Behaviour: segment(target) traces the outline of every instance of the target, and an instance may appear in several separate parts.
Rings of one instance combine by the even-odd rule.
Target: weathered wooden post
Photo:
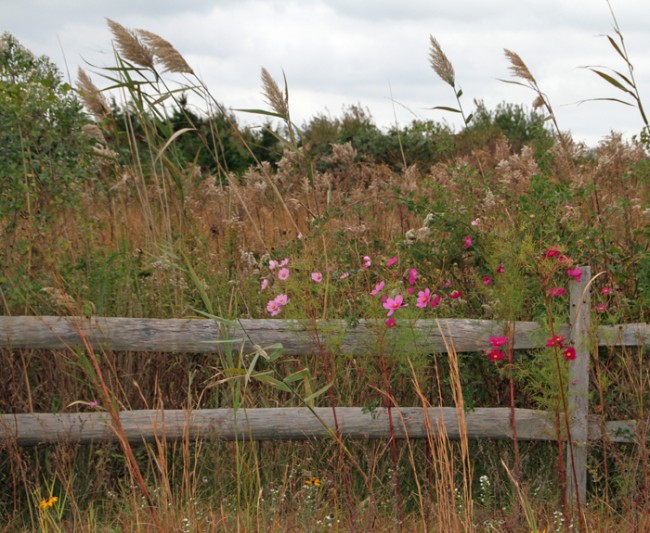
[[[569,365],[568,404],[571,437],[573,444],[573,453],[567,453],[568,496],[571,502],[577,498],[581,505],[586,504],[586,487],[588,447],[588,402],[590,358],[591,297],[590,283],[591,279],[591,267],[584,265],[581,269],[581,280],[577,282],[571,282],[570,295],[570,340],[576,351],[576,359]]]

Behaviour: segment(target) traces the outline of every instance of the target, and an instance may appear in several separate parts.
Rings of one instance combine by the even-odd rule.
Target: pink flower
[[[276,316],[282,310],[282,306],[274,299],[274,300],[269,301],[266,308],[267,312],[272,316]]]
[[[281,307],[285,306],[288,302],[288,296],[285,294],[280,294],[274,299],[275,303]]]
[[[489,340],[492,345],[496,348],[498,348],[506,344],[508,344],[509,341],[508,337],[500,336],[496,336],[498,337],[490,337]]]
[[[572,278],[574,282],[580,282],[581,280],[582,271],[581,270],[576,268],[577,269],[568,269],[566,272],[568,276]]]
[[[389,267],[393,265],[398,262],[398,258],[396,257],[392,257],[386,262],[386,266]]]
[[[562,287],[553,287],[547,290],[547,294],[550,296],[557,297],[562,296],[566,294],[566,289]]]
[[[411,269],[409,273],[409,277],[408,281],[410,285],[414,285],[418,276],[418,273],[416,269],[414,268],[412,269]]]
[[[279,270],[277,275],[280,280],[284,281],[289,278],[290,273],[289,269],[283,267]]]
[[[549,258],[554,257],[560,255],[560,251],[557,248],[553,247],[554,248],[550,248],[544,252],[543,257],[545,258]]]
[[[495,272],[499,274],[504,272],[505,270],[505,268],[503,264],[501,262],[501,265],[500,263]]]
[[[601,294],[609,294],[613,292],[611,288],[608,288],[606,287],[600,290]]]
[[[440,302],[441,301],[441,297],[440,295],[436,295],[436,296],[430,299],[429,305],[431,308],[435,308]]]
[[[86,404],[90,407],[96,407],[98,406],[98,402],[95,400],[88,402],[88,404]]]
[[[285,266],[289,263],[289,259],[288,258],[284,258],[279,264],[280,267],[284,267]]]
[[[464,243],[463,248],[465,249],[469,249],[472,245],[472,239],[470,236],[466,236],[464,239]]]
[[[563,356],[565,360],[569,361],[570,360],[575,360],[576,358],[576,351],[574,347],[572,346],[568,346],[562,353]]]
[[[340,280],[343,280],[349,277],[350,275],[350,273],[348,272],[343,272],[339,277]]]
[[[502,360],[505,358],[505,354],[500,350],[496,348],[494,348],[489,351],[490,352],[486,352],[487,357],[489,360],[494,362]]]
[[[484,286],[488,286],[492,284],[493,280],[491,277],[486,277],[488,276],[484,277],[483,277],[482,281]]]
[[[606,307],[607,307],[605,303],[601,303],[595,306],[596,311],[601,312],[602,312],[606,311]]]
[[[300,240],[302,240],[304,236],[303,235],[300,231],[297,235],[297,239]]]
[[[388,318],[388,319],[385,323],[385,324],[388,328],[392,328],[395,327],[396,323],[396,322],[395,318],[391,317],[392,318]]]
[[[314,282],[319,283],[321,283],[323,279],[323,277],[322,273],[318,272],[315,272],[311,273],[311,278]]]
[[[415,293],[415,288],[413,287],[409,287],[408,289],[407,287],[406,293],[410,295]]]
[[[457,299],[461,297],[463,294],[462,292],[455,290],[449,294],[449,298],[453,299]]]
[[[398,295],[393,299],[389,297],[383,304],[383,307],[388,310],[387,316],[391,316],[398,308],[409,306],[403,302],[403,295]]]
[[[366,255],[366,256],[363,257],[363,265],[362,263],[363,268],[368,268],[370,267],[372,262],[370,257]]]
[[[478,226],[480,222],[480,218],[477,217],[476,219],[471,222],[471,225],[474,226]]]
[[[546,347],[555,347],[561,349],[564,347],[564,343],[566,340],[566,338],[562,336],[558,335],[554,335],[553,337],[549,338],[546,342]]]
[[[381,281],[375,285],[375,287],[371,292],[370,294],[372,295],[376,295],[384,288],[385,282],[384,280]]]
[[[266,289],[267,288],[269,283],[268,279],[264,278],[261,282],[261,289],[262,291]]]
[[[429,303],[431,297],[430,288],[429,290],[428,288],[423,291],[419,291],[418,294],[417,300],[416,307],[421,308],[426,308]]]
[[[269,269],[272,271],[274,271],[279,265],[278,261],[274,260],[270,260],[269,263]]]
[[[452,281],[448,279],[447,279],[443,285],[443,288],[447,288],[451,287],[452,283]]]

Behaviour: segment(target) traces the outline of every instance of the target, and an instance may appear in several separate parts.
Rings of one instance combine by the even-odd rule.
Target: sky
[[[430,35],[436,38],[454,67],[464,109],[471,113],[475,100],[482,100],[490,110],[503,101],[530,106],[535,96],[530,90],[500,81],[510,78],[504,47],[520,55],[551,102],[561,130],[572,132],[573,138],[593,146],[613,131],[629,136],[639,132],[643,125],[638,109],[604,101],[579,102],[587,99],[625,96],[582,66],[602,65],[628,74],[626,67],[604,35],[614,35],[612,18],[606,0],[210,0],[111,0],[0,0],[0,31],[8,31],[36,55],[47,55],[59,66],[65,78],[75,80],[78,66],[85,68],[98,86],[103,86],[98,71],[114,64],[111,36],[105,21],[107,17],[130,29],[142,28],[160,35],[176,47],[219,102],[231,109],[267,107],[261,91],[260,70],[264,66],[280,84],[286,75],[292,120],[301,126],[315,116],[340,117],[350,105],[362,105],[379,127],[406,126],[414,119],[444,121],[457,130],[462,126],[456,115],[430,108],[437,106],[455,106],[453,90],[436,76],[429,64]],[[634,67],[634,73],[641,96],[650,109],[650,2],[646,0],[610,0]],[[259,117],[238,113],[243,123],[261,122]]]

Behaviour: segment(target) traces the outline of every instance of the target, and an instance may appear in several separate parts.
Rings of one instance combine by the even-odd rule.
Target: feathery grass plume
[[[518,54],[507,49],[504,49],[505,54],[510,62],[511,63],[510,70],[513,76],[523,79],[529,82],[535,86],[537,86],[537,82],[526,65]]]
[[[440,78],[451,86],[455,88],[455,73],[452,64],[442,50],[437,40],[432,36],[430,36],[431,47],[430,52],[430,64],[433,69]]]
[[[271,107],[276,113],[285,117],[288,117],[289,113],[288,102],[288,98],[284,95],[275,81],[267,70],[262,66],[261,73],[261,77],[263,85],[263,94]]]
[[[104,96],[98,88],[94,84],[85,71],[79,66],[78,73],[78,78],[76,84],[79,94],[84,104],[88,110],[97,120],[101,120],[111,114],[110,108]]]
[[[150,48],[158,61],[164,66],[165,71],[177,73],[194,74],[193,70],[178,51],[167,41],[156,34],[142,29],[137,29],[137,33]]]
[[[153,69],[154,65],[154,55],[152,50],[141,42],[134,33],[111,19],[107,18],[107,23],[115,39],[119,53],[127,60],[139,66],[147,68]]]

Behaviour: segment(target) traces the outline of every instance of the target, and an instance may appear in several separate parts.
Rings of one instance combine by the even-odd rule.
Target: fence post
[[[587,460],[588,452],[588,408],[590,353],[590,344],[589,340],[591,321],[591,267],[584,265],[581,269],[581,280],[577,282],[572,281],[570,291],[570,340],[576,351],[576,359],[569,364],[568,405],[571,435],[573,443],[573,457],[567,452],[568,497],[570,501],[575,501],[576,497],[583,506],[586,502]],[[574,470],[577,479],[573,479]]]

